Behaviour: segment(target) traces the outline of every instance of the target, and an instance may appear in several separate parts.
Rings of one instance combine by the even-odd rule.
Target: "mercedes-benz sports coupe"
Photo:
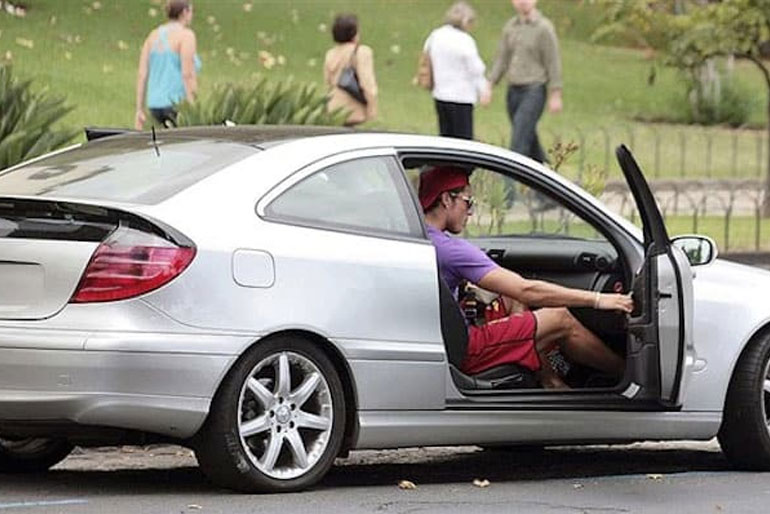
[[[436,445],[542,445],[718,437],[724,452],[737,468],[770,469],[770,338],[770,273],[720,260],[710,239],[692,236],[670,239],[647,183],[627,148],[616,151],[635,208],[630,222],[568,180],[530,160],[495,146],[449,138],[294,127],[217,127],[108,135],[0,172],[0,469],[7,472],[45,469],[64,458],[73,446],[169,440],[193,447],[202,469],[216,483],[242,491],[285,491],[306,488],[321,478],[337,457],[351,450]],[[413,187],[421,169],[437,165],[465,166],[470,172],[477,208],[463,234],[500,265],[524,275],[587,290],[632,293],[636,310],[630,314],[581,308],[571,312],[627,362],[620,381],[573,362],[557,351],[548,357],[571,389],[546,391],[528,371],[510,363],[470,376],[460,371],[472,309],[461,310],[441,279]]]

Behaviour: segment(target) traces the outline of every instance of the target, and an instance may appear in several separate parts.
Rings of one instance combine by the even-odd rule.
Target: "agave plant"
[[[31,89],[31,80],[19,81],[12,76],[12,66],[0,64],[0,169],[2,169],[58,148],[73,139],[78,132],[74,130],[52,129],[53,125],[71,111],[72,107],[66,106],[64,98],[52,97],[46,92],[36,92]]]
[[[260,76],[253,85],[247,86],[228,83],[215,86],[213,93],[205,99],[191,104],[186,102],[179,105],[178,126],[213,125],[231,122],[237,124],[281,124],[304,125],[342,125],[347,117],[343,110],[327,111],[327,96],[317,88],[316,84],[306,84],[294,82],[291,78],[275,82]]]

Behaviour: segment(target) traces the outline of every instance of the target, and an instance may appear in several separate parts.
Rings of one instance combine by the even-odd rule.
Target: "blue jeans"
[[[547,162],[547,157],[539,141],[536,130],[537,124],[545,106],[546,96],[546,84],[529,84],[527,85],[510,85],[507,92],[507,109],[513,128],[510,146],[512,150],[540,162]]]

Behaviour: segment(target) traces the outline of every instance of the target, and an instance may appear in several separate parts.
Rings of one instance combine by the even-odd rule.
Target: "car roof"
[[[203,126],[187,127],[156,131],[154,136],[158,141],[169,142],[177,142],[193,140],[207,140],[248,145],[259,148],[264,148],[284,142],[311,137],[329,135],[352,133],[352,129],[344,127],[297,125],[244,125],[240,126]],[[115,131],[113,136],[96,139],[88,144],[98,144],[103,141],[108,140],[114,144],[118,141],[124,141],[128,148],[141,142],[142,146],[153,138],[153,133],[147,131],[143,132],[131,131]]]

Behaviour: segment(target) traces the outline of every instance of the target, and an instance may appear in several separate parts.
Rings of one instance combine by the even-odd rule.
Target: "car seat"
[[[533,371],[514,363],[498,365],[473,375],[467,375],[460,370],[462,361],[467,351],[468,339],[468,332],[463,314],[443,278],[439,277],[439,290],[441,329],[449,363],[450,372],[455,383],[460,390],[496,390],[540,388]]]

